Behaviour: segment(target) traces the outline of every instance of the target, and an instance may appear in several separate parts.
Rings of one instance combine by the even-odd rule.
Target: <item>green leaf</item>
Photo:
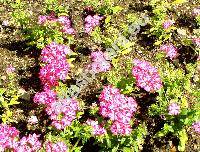
[[[171,4],[179,4],[186,3],[188,1],[186,0],[176,0]]]
[[[111,20],[111,15],[108,15],[105,20],[105,24],[108,24]]]
[[[124,147],[123,150],[123,152],[133,152],[131,148],[129,147]]]
[[[181,151],[185,151],[185,146],[188,139],[187,134],[185,129],[184,129],[180,131],[179,130],[178,136],[180,140],[178,147],[178,150]]]
[[[153,44],[155,45],[159,45],[164,41],[158,40]]]
[[[14,96],[10,101],[11,102],[7,105],[13,105],[18,104],[20,103],[16,100],[18,100],[18,96]]]
[[[123,8],[119,6],[113,6],[115,7],[111,7],[111,11],[112,10],[114,14],[119,13],[122,9],[123,11]]]
[[[7,90],[5,88],[0,88],[0,95],[1,95]]]

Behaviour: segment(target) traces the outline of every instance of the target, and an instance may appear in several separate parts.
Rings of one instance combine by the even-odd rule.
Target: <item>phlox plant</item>
[[[63,7],[57,7],[59,6],[57,1],[55,1],[55,7],[53,7],[52,3],[45,3],[44,6],[44,11],[43,15],[33,16],[33,12],[29,11],[30,12],[26,12],[25,8],[27,7],[27,3],[23,2],[15,4],[13,4],[13,10],[14,10],[12,14],[13,22],[17,24],[19,25],[17,26],[22,27],[22,28],[20,32],[23,37],[28,41],[30,45],[35,45],[40,49],[44,47],[48,44],[54,41],[58,43],[64,43],[66,40],[68,44],[72,44],[73,42],[73,34],[75,34],[74,30],[71,26],[72,22],[68,19],[68,15],[66,9],[66,7],[63,11]]]
[[[172,16],[168,16],[168,11],[172,10],[173,3],[171,3],[167,1],[162,0],[160,1],[151,0],[150,3],[150,4],[153,8],[153,11],[154,15],[151,19],[150,23],[151,25],[151,29],[150,29],[148,34],[153,35],[154,35],[159,39],[153,44],[158,45],[162,43],[162,42],[170,39],[172,35],[172,32],[177,28],[174,26],[175,20],[174,22],[175,18]]]
[[[179,143],[178,147],[179,151],[185,151],[185,145],[188,139],[187,133],[191,128],[192,124],[200,119],[200,114],[198,100],[198,90],[196,85],[191,85],[191,80],[195,74],[195,65],[190,64],[186,65],[187,73],[180,68],[176,69],[173,65],[166,61],[159,67],[159,72],[161,76],[163,83],[163,87],[158,91],[159,95],[157,97],[157,102],[151,105],[149,111],[149,115],[155,115],[159,116],[163,119],[164,123],[162,130],[156,133],[155,137],[161,137],[171,133],[175,136],[179,138]],[[190,100],[190,105],[188,101]],[[198,103],[196,104],[192,104],[193,103]]]

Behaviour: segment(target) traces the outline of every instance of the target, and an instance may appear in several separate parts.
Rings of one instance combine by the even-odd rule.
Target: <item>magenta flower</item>
[[[196,122],[195,121],[192,125],[192,126],[195,131],[196,132],[200,134],[200,121]]]
[[[177,49],[173,44],[169,43],[170,44],[165,44],[160,47],[160,48],[161,51],[165,51],[167,57],[170,57],[171,60],[177,57]]]
[[[66,60],[66,55],[70,53],[71,52],[72,52],[68,46],[60,44],[58,44],[54,42],[51,43],[44,48],[42,49],[41,56],[42,56],[41,59],[43,62],[50,63],[54,62],[56,60]]]
[[[91,126],[93,131],[92,132],[93,135],[102,135],[106,133],[106,131],[102,126],[98,124],[98,121],[96,121],[88,119],[86,122],[86,124],[90,125]]]
[[[137,86],[142,88],[149,92],[154,92],[162,87],[162,82],[160,77],[156,68],[152,66],[149,62],[145,61],[137,60],[139,59],[134,59],[133,63],[135,64],[135,65],[132,70],[132,73],[133,75],[136,79],[136,84]]]
[[[42,83],[46,89],[50,89],[53,86],[57,86],[59,80],[65,80],[66,78],[70,67],[69,64],[66,59],[66,55],[70,53],[72,51],[67,46],[53,42],[52,43],[48,45],[44,48],[43,49],[41,53],[41,59],[42,61],[48,63],[40,69],[40,71],[39,76]]]
[[[5,124],[0,124],[0,149],[1,151],[5,151],[7,149],[11,149],[15,147],[16,143],[16,138],[19,138],[19,132],[15,127],[11,127]]]
[[[45,143],[46,147],[46,152],[66,152],[68,149],[65,143],[61,141],[60,141],[56,143],[52,143],[49,141]]]
[[[169,114],[170,115],[178,115],[180,112],[180,106],[176,103],[171,103],[168,108]]]
[[[137,108],[137,104],[135,100],[131,97],[127,97],[120,93],[119,89],[113,87],[109,85],[110,86],[105,86],[99,97],[100,105],[100,113],[103,117],[108,118],[113,121],[113,126],[111,127],[111,131],[115,134],[128,134],[129,131],[130,133],[130,122],[132,118],[134,113],[135,113]],[[125,130],[121,131],[119,130],[123,128]]]
[[[132,130],[131,126],[130,125],[130,124],[123,123],[116,121],[112,124],[112,125],[110,129],[113,134],[116,135],[120,134],[121,135],[130,135]]]
[[[47,114],[50,115],[50,119],[53,120],[52,125],[56,127],[56,128],[60,130],[65,128],[66,126],[70,126],[72,122],[76,117],[76,113],[79,109],[79,105],[77,101],[73,98],[70,98],[66,99],[60,99],[55,102],[50,103],[47,107],[46,110]]]

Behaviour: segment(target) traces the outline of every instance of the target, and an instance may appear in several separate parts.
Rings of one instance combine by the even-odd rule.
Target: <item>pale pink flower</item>
[[[167,29],[172,26],[175,22],[172,20],[167,20],[163,22],[163,28],[166,29]]]
[[[170,115],[178,115],[180,112],[180,106],[176,103],[171,103],[168,108],[169,114]]]
[[[172,60],[177,57],[178,53],[177,54],[177,49],[173,44],[169,43],[167,44],[163,44],[160,48],[161,51],[165,51],[167,57],[168,57]]]
[[[193,43],[195,43],[199,48],[200,46],[200,38],[194,38],[192,39]]]
[[[98,124],[98,121],[96,121],[88,119],[86,122],[86,124],[90,125],[91,126],[93,131],[92,132],[93,135],[102,135],[106,133],[106,131],[102,126]]]
[[[196,132],[200,134],[200,121],[196,122],[195,121],[192,125],[192,126],[195,131]]]
[[[195,8],[193,9],[193,13],[195,16],[199,16],[200,14],[200,8]]]
[[[6,73],[9,74],[13,73],[16,69],[11,65],[9,65],[6,69]]]

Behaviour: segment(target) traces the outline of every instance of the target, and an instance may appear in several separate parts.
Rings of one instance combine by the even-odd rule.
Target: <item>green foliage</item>
[[[191,104],[192,103],[197,101],[198,97],[193,94],[198,90],[196,90],[196,86],[192,86],[190,81],[193,76],[195,72],[195,66],[197,65],[187,64],[186,66],[187,70],[187,74],[181,69],[180,68],[176,68],[171,64],[167,63],[169,62],[164,62],[160,68],[160,74],[163,81],[163,88],[159,90],[159,94],[157,98],[157,103],[150,106],[149,113],[151,115],[163,115],[165,118],[165,123],[163,129],[157,133],[155,137],[161,137],[166,135],[171,132],[172,133],[180,139],[179,145],[178,148],[180,151],[184,151],[186,142],[187,142],[187,134],[185,128],[192,125],[192,123],[200,119],[200,114],[199,110],[200,106],[194,105],[190,105],[190,107],[188,101],[189,99]],[[180,114],[176,116],[172,116],[168,114],[168,110],[167,110],[170,103],[173,103],[171,102],[175,102],[179,104],[181,108],[180,109]]]
[[[102,147],[101,151],[110,151],[114,152],[118,151],[135,152],[140,152],[138,151],[142,149],[143,142],[144,144],[144,139],[147,134],[147,129],[145,125],[146,124],[140,124],[139,126],[132,131],[131,135],[127,136],[117,136],[117,137],[111,134],[112,133],[107,133],[105,136],[97,137],[98,142],[97,143],[98,145]]]
[[[107,79],[109,82],[111,84],[120,89],[121,89],[122,93],[125,94],[130,94],[135,88],[133,87],[135,83],[135,80],[131,73],[132,69],[132,59],[129,58],[123,59],[119,57],[117,58],[112,59],[113,69],[106,74]],[[126,60],[126,63],[122,62],[125,60]]]
[[[11,108],[14,105],[19,104],[18,99],[21,95],[20,91],[18,91],[18,87],[17,89],[15,85],[16,85],[15,80],[16,76],[13,72],[12,74],[9,74],[8,77],[9,82],[6,88],[2,87],[0,89],[0,107],[4,108],[3,109],[3,115],[2,113],[1,118],[3,122],[4,123],[6,124],[9,123],[16,121],[12,118],[13,116],[13,112]]]

